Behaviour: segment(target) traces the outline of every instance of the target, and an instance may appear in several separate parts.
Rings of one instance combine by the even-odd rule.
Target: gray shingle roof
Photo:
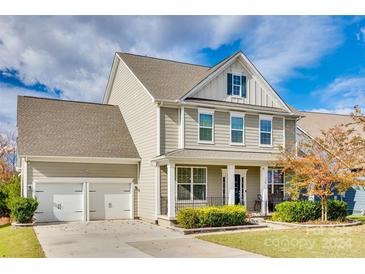
[[[297,122],[297,126],[298,126],[311,136],[315,138],[320,137],[322,130],[327,130],[337,125],[353,123],[354,121],[350,115],[333,114],[329,113],[309,112],[305,112],[300,112],[303,117]],[[353,125],[354,129],[355,129],[355,133],[359,134],[365,137],[365,133],[360,125]]]
[[[17,120],[18,130],[18,155],[49,156],[99,157],[116,158],[139,158],[139,155],[118,107],[117,106],[89,103],[20,96],[18,98]]]
[[[175,61],[138,55],[126,53],[117,53],[118,55],[127,65],[142,83],[155,99],[174,100],[178,100],[208,76],[215,71],[231,58],[235,54],[231,55],[212,67],[203,66]]]

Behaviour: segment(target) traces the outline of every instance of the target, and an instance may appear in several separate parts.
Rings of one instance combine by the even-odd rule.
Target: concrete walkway
[[[120,220],[116,221],[98,221],[86,223],[68,223],[40,225],[33,227],[47,257],[85,258],[96,257],[104,258],[115,257],[123,258],[140,257],[174,258],[187,257],[195,257],[202,258],[206,257],[229,258],[242,258],[263,257],[263,256],[244,251],[215,244],[197,239],[194,236],[186,235],[155,225],[136,220],[131,221],[127,220]]]

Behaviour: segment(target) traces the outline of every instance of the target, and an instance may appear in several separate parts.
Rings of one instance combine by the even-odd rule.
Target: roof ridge
[[[140,57],[153,59],[158,60],[170,62],[176,63],[189,65],[201,67],[208,68],[210,69],[211,67],[205,65],[197,64],[186,62],[180,61],[169,59],[156,57],[144,55],[137,54],[125,52],[115,52],[118,54],[124,54],[136,56]]]
[[[300,110],[300,112],[307,113],[321,114],[326,115],[331,115],[344,116],[351,117],[351,114],[347,114],[333,113],[327,112],[311,111],[304,111]]]
[[[94,102],[89,102],[73,100],[67,100],[56,98],[39,97],[35,96],[31,96],[25,95],[27,96],[22,95],[18,95],[18,97],[28,98],[42,100],[57,101],[69,103],[89,104],[97,105],[108,106],[115,106],[117,105],[107,104],[100,103]]]

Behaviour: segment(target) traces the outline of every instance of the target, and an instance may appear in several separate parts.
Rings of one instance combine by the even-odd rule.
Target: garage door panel
[[[90,220],[115,219],[130,219],[130,185],[124,184],[113,184],[101,183],[99,184],[90,184],[89,200],[90,214]]]
[[[82,188],[82,184],[59,184],[53,183],[45,184],[37,184],[36,191],[36,197],[39,201],[39,205],[35,215],[37,222],[75,221],[79,221],[83,219],[84,212],[83,207],[84,200],[83,195]]]

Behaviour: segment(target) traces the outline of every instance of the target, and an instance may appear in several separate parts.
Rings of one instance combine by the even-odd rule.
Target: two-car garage
[[[129,219],[138,216],[138,178],[140,157],[118,106],[70,101],[54,100],[50,99],[19,96],[18,101],[18,150],[17,165],[21,173],[22,196],[37,199],[39,203],[35,216],[37,222],[86,221],[112,219]]]
[[[133,184],[132,179],[124,178],[116,179],[118,178],[86,178],[82,179],[74,178],[46,178],[43,180],[34,181],[34,196],[39,202],[39,206],[36,212],[35,217],[37,222],[83,221],[121,219],[130,219],[134,217],[133,206]]]

